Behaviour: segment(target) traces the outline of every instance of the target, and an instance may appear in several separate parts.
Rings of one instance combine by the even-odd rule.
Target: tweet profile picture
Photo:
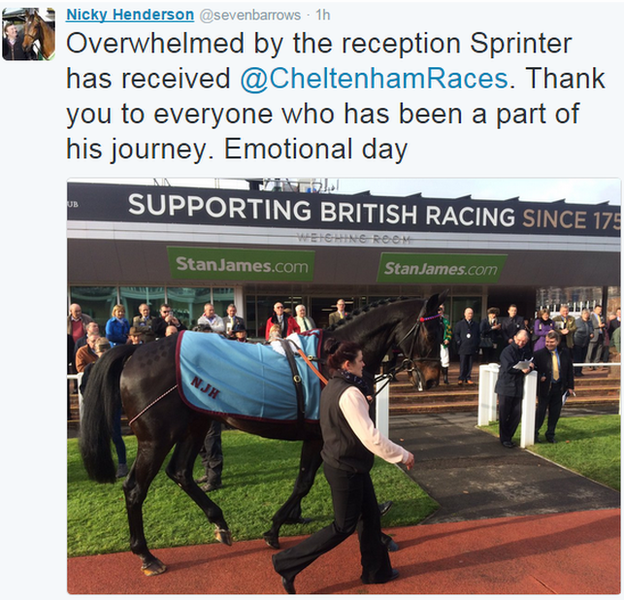
[[[3,59],[8,61],[53,60],[55,53],[55,11],[51,8],[5,8],[2,12],[3,26],[2,53]]]

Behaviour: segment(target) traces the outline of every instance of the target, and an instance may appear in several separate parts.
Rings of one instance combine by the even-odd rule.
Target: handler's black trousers
[[[379,509],[372,482],[369,473],[354,473],[334,468],[325,463],[324,472],[331,489],[334,512],[334,519],[332,523],[295,546],[273,556],[273,563],[276,571],[288,579],[293,578],[320,556],[343,542],[357,529],[360,543],[362,578],[371,583],[383,583],[391,576],[392,570],[386,546],[381,541],[381,530]]]
[[[544,423],[546,415],[546,411],[548,411],[548,420],[546,434],[546,439],[554,439],[555,429],[561,413],[562,407],[562,388],[560,383],[553,383],[547,393],[538,395],[538,403],[535,428],[537,434]]]
[[[511,442],[512,438],[516,431],[521,419],[522,407],[522,397],[506,396],[499,395],[499,432],[500,442]]]

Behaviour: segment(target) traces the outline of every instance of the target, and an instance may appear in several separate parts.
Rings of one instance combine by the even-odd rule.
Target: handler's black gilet
[[[373,465],[374,455],[362,443],[350,427],[339,406],[340,397],[353,383],[347,381],[339,376],[334,376],[328,383],[321,394],[320,407],[320,423],[323,440],[322,458],[327,464],[337,469],[360,473],[369,472]]]

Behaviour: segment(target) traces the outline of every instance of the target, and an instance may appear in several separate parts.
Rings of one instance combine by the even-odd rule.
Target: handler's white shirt
[[[369,415],[369,404],[360,390],[356,386],[351,386],[341,396],[339,400],[339,406],[349,425],[364,446],[374,454],[391,463],[405,462],[408,458],[408,451],[396,444],[383,435],[375,426]]]

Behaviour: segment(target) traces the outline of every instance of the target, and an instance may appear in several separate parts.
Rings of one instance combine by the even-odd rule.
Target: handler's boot
[[[449,384],[448,375],[448,367],[442,367],[443,379],[443,380],[445,384]]]

